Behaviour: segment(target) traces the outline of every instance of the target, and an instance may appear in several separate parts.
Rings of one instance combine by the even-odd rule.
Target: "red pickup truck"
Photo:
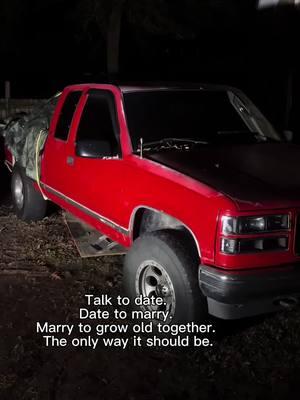
[[[164,298],[163,305],[144,305],[148,310],[166,310],[172,323],[198,320],[207,313],[223,319],[234,319],[278,310],[297,303],[300,295],[300,184],[299,180],[300,148],[288,142],[278,134],[251,101],[238,89],[221,86],[175,87],[119,87],[114,85],[85,84],[66,87],[62,93],[50,101],[49,124],[41,124],[42,141],[39,134],[30,146],[23,141],[22,152],[17,153],[6,136],[6,164],[12,171],[12,194],[15,211],[23,220],[36,220],[45,216],[47,200],[52,201],[78,218],[129,249],[124,262],[124,282],[128,295],[132,298],[139,296]],[[31,172],[25,160],[30,152],[35,154],[35,167]],[[24,129],[33,125],[29,117],[23,124]]]

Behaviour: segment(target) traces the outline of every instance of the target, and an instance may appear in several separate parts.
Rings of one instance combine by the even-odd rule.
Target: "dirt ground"
[[[296,309],[275,315],[218,325],[214,346],[209,348],[166,350],[134,349],[120,350],[99,348],[92,350],[70,348],[46,349],[42,340],[35,332],[36,322],[46,320],[58,323],[72,320],[82,302],[83,295],[87,293],[107,293],[114,296],[122,293],[122,257],[109,257],[84,260],[80,259],[59,212],[51,215],[41,222],[27,224],[15,219],[7,193],[8,187],[7,179],[1,175],[0,216],[0,400],[48,400],[143,399],[160,400],[199,399],[286,399],[300,392],[300,310]]]

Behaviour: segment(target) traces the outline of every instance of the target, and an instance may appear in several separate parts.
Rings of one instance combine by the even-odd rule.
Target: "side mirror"
[[[291,142],[293,140],[293,136],[294,136],[293,132],[289,130],[285,130],[283,133],[285,138],[287,142]]]
[[[76,147],[76,155],[80,157],[91,158],[97,158],[108,157],[112,156],[112,148],[110,142],[103,140],[82,140],[77,142]]]

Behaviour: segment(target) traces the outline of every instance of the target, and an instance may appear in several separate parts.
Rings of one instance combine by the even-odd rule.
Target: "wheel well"
[[[162,212],[146,208],[140,208],[135,212],[134,220],[132,226],[132,239],[134,240],[141,235],[147,232],[152,232],[157,231],[163,229],[170,229],[179,230],[185,233],[187,239],[190,244],[191,249],[200,257],[201,256],[199,247],[196,239],[193,234],[182,222],[171,216]]]

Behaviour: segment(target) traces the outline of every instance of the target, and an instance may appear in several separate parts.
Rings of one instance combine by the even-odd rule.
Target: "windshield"
[[[246,98],[241,99],[231,91],[219,90],[212,91],[204,90],[179,90],[173,89],[163,90],[159,89],[124,93],[124,104],[128,127],[134,152],[138,150],[142,141],[143,145],[153,146],[158,142],[178,145],[179,138],[182,144],[186,139],[189,143],[193,142],[198,145],[212,144],[253,143],[270,140],[275,141],[281,140],[279,136],[252,103]]]

